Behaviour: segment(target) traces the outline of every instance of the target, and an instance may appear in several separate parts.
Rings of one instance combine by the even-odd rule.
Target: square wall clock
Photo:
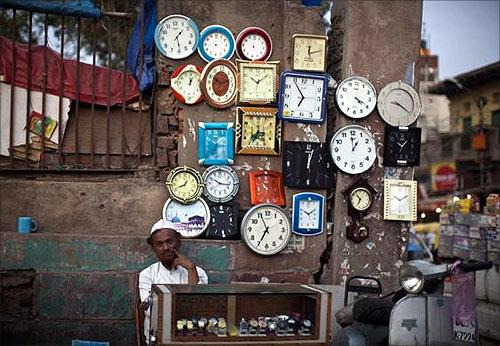
[[[420,162],[420,152],[421,132],[421,128],[411,127],[398,127],[386,126],[385,130],[384,151],[384,158],[383,162],[384,166],[418,166]]]
[[[204,165],[231,165],[234,161],[234,128],[232,122],[199,122],[198,135],[198,156],[199,164]]]
[[[411,221],[417,221],[417,182],[412,180],[384,179],[384,220]]]
[[[317,235],[323,232],[324,206],[325,197],[320,194],[308,192],[304,192],[293,195],[292,217],[293,223],[292,232],[304,236],[310,236]]]
[[[249,172],[250,190],[251,204],[255,205],[263,203],[269,203],[280,206],[285,206],[286,202],[284,187],[282,181],[282,176],[280,172],[269,170],[258,170]]]
[[[276,117],[277,109],[273,108],[247,107],[237,107],[236,114],[236,125],[235,138],[236,136],[235,150],[237,154],[266,155],[280,155],[281,141],[281,121]]]
[[[326,72],[326,66],[327,38],[326,36],[302,34],[295,34],[292,38],[293,53],[292,64],[292,68],[295,70],[299,70],[317,72]]]
[[[278,87],[278,67],[279,61],[265,62],[256,61],[252,62],[237,60],[238,74],[238,103],[261,105],[272,103],[276,101],[276,95]]]

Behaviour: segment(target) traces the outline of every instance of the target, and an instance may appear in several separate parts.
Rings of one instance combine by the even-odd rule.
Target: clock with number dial
[[[201,195],[203,191],[203,182],[201,174],[193,168],[185,166],[175,168],[168,174],[166,182],[167,189],[171,197],[177,201],[186,204],[198,199]]]
[[[358,76],[353,76],[342,81],[337,88],[335,96],[337,106],[343,114],[351,118],[359,119],[368,116],[375,108],[377,101],[376,91],[374,87],[368,79]]]
[[[327,108],[327,92],[328,78],[324,75],[309,73],[300,73],[287,71],[282,73],[280,78],[279,109],[278,115],[283,120],[294,122],[313,123],[321,123],[324,121]]]
[[[266,203],[257,205],[248,210],[243,218],[241,226],[241,234],[242,238],[248,247],[253,251],[262,255],[272,255],[280,253],[287,245],[292,235],[289,217],[282,208],[275,205]]]
[[[259,104],[268,104],[276,101],[276,95],[278,87],[278,81],[277,74],[279,62],[249,62],[237,61],[238,69],[238,84],[239,88],[238,99],[238,103]]]
[[[364,211],[368,209],[372,203],[373,199],[372,194],[367,188],[363,187],[358,187],[354,189],[350,193],[349,197],[349,201],[353,208],[358,211]]]
[[[264,61],[268,60],[272,53],[273,46],[271,36],[263,29],[259,27],[247,27],[239,33],[236,39],[236,51],[239,58],[244,60],[257,61]]]
[[[187,104],[194,104],[203,100],[203,98],[200,87],[200,83],[202,68],[195,65],[189,64],[180,66],[172,73],[171,80],[171,85],[174,95],[178,101]]]
[[[177,60],[186,58],[195,52],[198,46],[199,34],[199,30],[195,22],[191,19],[185,16],[179,14],[175,14],[166,17],[159,22],[156,27],[154,37],[156,46],[161,53],[168,58],[171,59]]]
[[[272,203],[281,206],[285,206],[286,202],[284,188],[282,182],[282,176],[280,172],[269,170],[257,170],[249,172],[251,204],[254,205],[262,203]]]
[[[211,25],[201,30],[198,48],[199,54],[204,61],[209,62],[215,59],[231,59],[235,50],[235,41],[233,35],[229,29],[221,25]]]
[[[372,134],[367,128],[357,125],[347,125],[336,132],[332,138],[330,144],[330,151],[334,162],[339,169],[348,174],[359,174],[368,170],[373,164],[376,158],[376,149],[375,140]]]
[[[393,126],[408,126],[416,121],[422,109],[419,96],[416,90],[408,84],[402,81],[396,81],[387,85],[380,91],[377,102],[377,107],[380,115],[385,122]]]
[[[293,195],[293,218],[292,216],[293,221],[292,232],[304,236],[310,236],[319,234],[323,232],[324,202],[325,198],[320,194],[308,192],[304,192]]]
[[[325,72],[326,68],[326,55],[327,37],[318,35],[296,34],[292,36],[293,53],[292,64],[292,70],[299,70],[315,72]]]
[[[239,187],[239,180],[235,171],[230,166],[211,166],[203,173],[204,187],[204,194],[210,201],[220,203],[227,202],[234,198],[238,191]]]
[[[207,103],[214,108],[222,109],[231,106],[235,101],[237,90],[236,86],[237,78],[237,73],[236,66],[231,61],[223,59],[218,59],[212,61],[206,65],[202,73],[200,85],[201,91]]]
[[[388,220],[409,221],[417,221],[417,182],[412,180],[384,179],[384,219]]]
[[[239,213],[238,204],[234,203],[225,203],[223,204],[213,204],[209,205],[210,211],[210,223],[207,232],[207,238],[214,239],[235,239],[239,237],[238,226],[238,217]]]

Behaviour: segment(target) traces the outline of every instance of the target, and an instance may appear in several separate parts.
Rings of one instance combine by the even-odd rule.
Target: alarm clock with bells
[[[291,228],[289,218],[283,209],[273,204],[266,204],[257,205],[248,210],[242,221],[241,228],[241,234],[242,238],[248,247],[253,251],[262,255],[273,255],[278,253],[286,247],[291,237]]]
[[[181,166],[173,169],[167,176],[166,183],[167,190],[171,198],[181,203],[186,204],[190,203],[198,199],[201,195],[203,191],[203,180],[201,174],[193,168],[185,166]]]
[[[218,109],[226,108],[234,104],[237,92],[237,73],[236,66],[231,61],[223,59],[218,59],[212,61],[206,65],[202,72],[200,84],[201,91],[207,103],[211,106]]]
[[[358,76],[352,76],[342,81],[336,89],[335,98],[337,106],[343,114],[351,118],[357,119],[366,117],[373,111],[376,105],[377,101],[376,91],[373,85],[369,81],[368,79]]]
[[[236,39],[236,53],[240,59],[254,61],[264,61],[268,60],[272,53],[272,49],[273,49],[271,36],[263,29],[259,27],[247,27],[239,33]]]
[[[372,134],[367,128],[357,125],[348,125],[339,129],[333,136],[330,143],[330,149],[333,161],[339,169],[348,174],[359,174],[368,170],[373,164],[376,158],[376,149],[375,140]]]
[[[353,181],[347,188],[343,190],[343,194],[348,198],[348,215],[351,219],[351,223],[347,226],[346,233],[346,237],[355,243],[359,243],[369,236],[369,231],[363,220],[364,216],[373,203],[375,197],[377,193],[375,189],[369,184],[365,178],[358,178]]]
[[[416,90],[408,84],[402,81],[397,81],[386,85],[380,92],[378,97],[377,106],[380,115],[384,121],[390,125],[399,127],[402,126],[408,126],[415,122],[420,114],[422,108],[419,96]]]
[[[179,102],[187,104],[195,104],[203,100],[203,96],[200,87],[200,83],[202,68],[195,65],[189,64],[180,66],[172,73],[171,80],[171,85],[174,96]]]
[[[195,52],[198,46],[199,34],[199,30],[195,22],[191,19],[185,16],[178,14],[174,14],[164,18],[157,24],[154,35],[155,43],[159,51],[166,57],[170,59],[178,60],[186,58]]]
[[[229,29],[221,25],[211,25],[201,30],[198,47],[198,51],[201,58],[207,62],[217,59],[231,59],[235,50],[235,41],[233,35]]]

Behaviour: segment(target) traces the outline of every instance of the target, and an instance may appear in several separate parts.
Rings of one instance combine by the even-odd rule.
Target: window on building
[[[442,138],[441,141],[441,147],[442,155],[446,157],[451,157],[453,152],[453,143],[452,138]]]
[[[498,109],[492,112],[492,125],[495,127],[500,127],[500,109]]]
[[[465,102],[464,105],[464,111],[466,112],[470,112],[471,107],[471,103],[469,102]]]
[[[464,149],[471,149],[472,135],[472,118],[473,117],[470,116],[463,118],[463,131],[461,143],[461,148]]]

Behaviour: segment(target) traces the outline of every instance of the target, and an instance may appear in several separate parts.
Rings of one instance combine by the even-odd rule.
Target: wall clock
[[[347,125],[347,126],[340,128],[333,136],[330,143],[330,150],[333,161],[339,169],[348,174],[359,174],[365,172],[372,166],[376,158],[376,151],[375,140],[372,134],[367,128],[357,125]]]
[[[198,46],[199,34],[199,29],[193,20],[185,16],[179,14],[175,14],[163,18],[156,26],[154,37],[156,46],[161,53],[168,58],[177,60],[186,58],[195,52]]]
[[[278,79],[277,77],[279,61],[267,62],[246,62],[239,60],[237,61],[238,73],[238,77],[237,81],[238,89],[238,103],[244,103],[260,105],[268,104],[276,101],[276,95],[278,87]]]
[[[385,130],[384,151],[384,160],[383,162],[384,166],[418,166],[420,162],[420,152],[421,132],[421,128],[398,127],[386,126]]]
[[[397,81],[387,85],[380,91],[377,102],[377,107],[380,115],[385,122],[393,126],[407,126],[415,122],[420,114],[422,108],[419,96],[416,90],[408,84],[402,81]]]
[[[333,164],[328,145],[321,143],[284,141],[283,150],[283,164],[282,168],[284,179],[284,185],[290,187],[301,188],[318,189],[333,188]]]
[[[373,85],[369,81],[368,79],[358,76],[353,76],[342,81],[337,88],[335,96],[337,106],[343,114],[349,117],[357,119],[368,116],[374,109],[377,101],[376,96],[376,91]]]
[[[255,61],[264,61],[268,60],[272,53],[272,49],[273,49],[271,36],[263,29],[259,27],[247,27],[239,33],[236,39],[236,50],[237,54],[240,59]]]
[[[212,122],[198,122],[198,156],[199,164],[206,165],[221,165],[232,164],[234,161],[234,130],[232,122]]]
[[[282,181],[282,175],[280,172],[269,170],[257,170],[249,172],[250,190],[251,204],[254,205],[264,203],[270,203],[281,206],[285,206],[286,202],[284,187]]]
[[[310,236],[317,235],[323,232],[324,206],[324,196],[320,194],[308,192],[293,194],[292,218],[293,222],[292,231],[297,234],[305,236]]]
[[[179,66],[172,74],[171,79],[171,85],[174,95],[178,101],[187,104],[194,104],[203,100],[203,96],[200,87],[200,83],[202,68],[191,64]]]
[[[198,199],[203,191],[203,182],[202,177],[198,171],[190,167],[182,166],[173,169],[168,175],[166,181],[166,186],[170,196],[177,201],[185,204],[190,203]]]
[[[182,204],[172,199],[168,199],[164,205],[162,214],[164,219],[174,224],[177,230],[183,237],[190,238],[196,237],[202,234],[208,227],[210,220],[210,211],[205,201],[200,198],[189,204]]]
[[[239,180],[235,171],[230,166],[211,166],[203,173],[204,187],[204,194],[210,201],[220,203],[227,202],[234,198],[238,191],[239,187]]]
[[[214,204],[209,205],[210,213],[210,223],[207,230],[207,238],[214,239],[239,239],[238,220],[239,209],[238,204],[234,203]]]
[[[242,238],[248,247],[253,251],[262,255],[273,255],[278,253],[284,249],[288,243],[291,237],[291,230],[289,218],[283,209],[272,204],[261,204],[250,208],[243,218],[241,226],[241,234]]]
[[[388,220],[409,221],[417,221],[417,181],[407,180],[384,179],[384,219]]]
[[[222,59],[217,59],[207,64],[202,72],[200,85],[201,91],[207,103],[211,106],[219,109],[226,108],[234,104],[237,91],[236,85],[237,77],[237,73],[236,66],[228,60]]]
[[[268,155],[280,155],[281,141],[281,122],[276,118],[277,108],[237,107],[236,114],[235,148],[237,154]]]
[[[233,35],[229,29],[221,25],[211,25],[201,30],[198,48],[198,52],[201,58],[207,62],[209,62],[215,59],[231,59],[235,50],[235,41]]]
[[[292,60],[292,70],[299,70],[317,72],[326,72],[326,54],[327,38],[326,36],[302,34],[296,34],[292,36],[293,55]]]
[[[280,85],[278,115],[280,119],[294,122],[313,123],[323,123],[327,109],[327,95],[328,77],[324,75],[309,73],[302,73],[287,71],[281,74],[280,81]]]

